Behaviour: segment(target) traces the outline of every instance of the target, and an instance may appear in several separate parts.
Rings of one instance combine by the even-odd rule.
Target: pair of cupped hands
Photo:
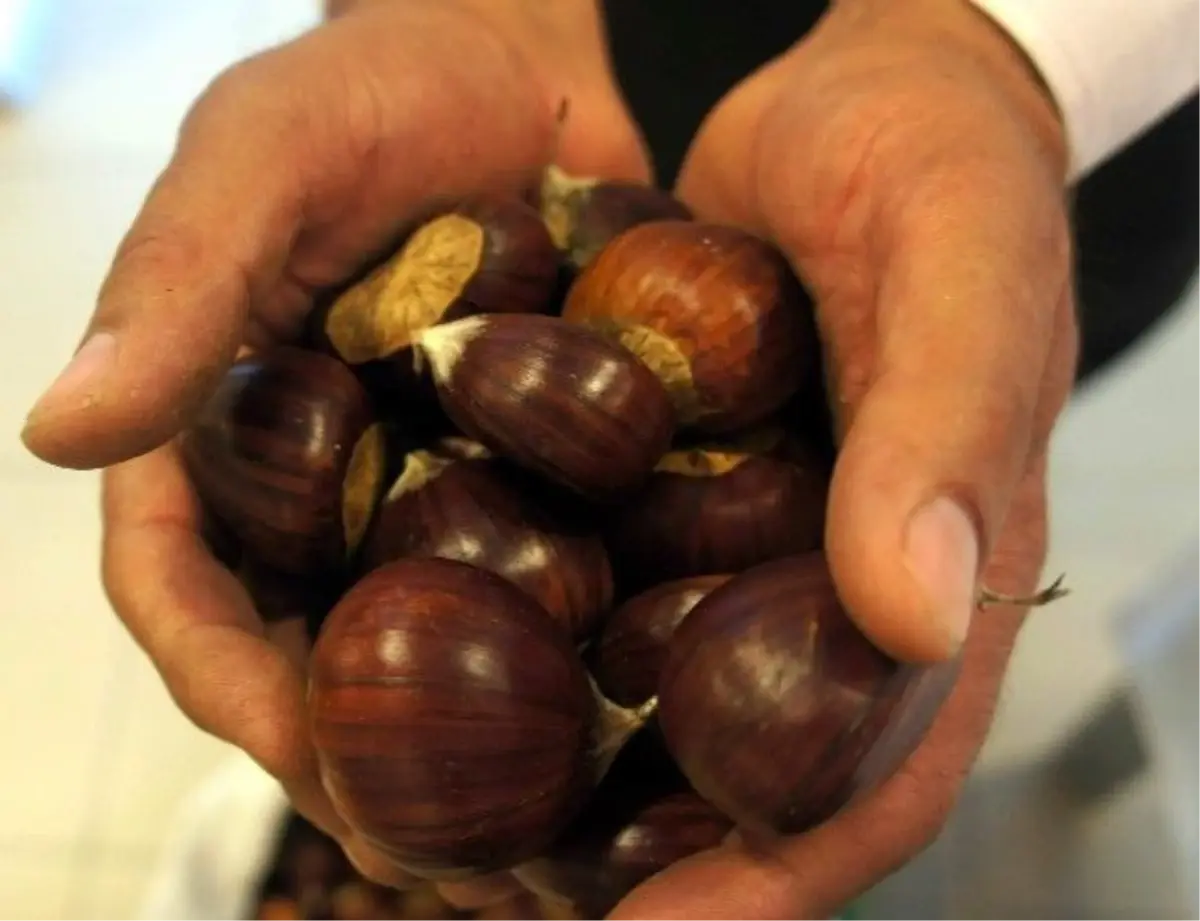
[[[822,918],[912,857],[937,834],[979,749],[1024,612],[1010,605],[976,609],[980,588],[1021,595],[1034,591],[1045,553],[1047,439],[1072,386],[1077,346],[1065,194],[1068,155],[1057,111],[1032,67],[1002,33],[964,0],[840,0],[811,34],[734,88],[701,125],[676,190],[702,219],[739,225],[776,241],[815,296],[840,447],[829,504],[826,548],[840,595],[859,626],[887,652],[917,662],[963,655],[960,680],[925,742],[892,779],[811,833],[754,848],[734,836],[721,848],[689,859],[642,885],[616,909],[615,917]],[[649,158],[609,70],[597,5],[589,0],[366,0],[304,35],[235,66],[212,83],[185,119],[174,155],[120,246],[80,349],[32,411],[23,437],[34,454],[66,468],[103,468],[103,581],[117,613],[156,664],[177,703],[199,726],[243,749],[283,783],[299,810],[337,838],[367,875],[399,884],[401,875],[339,820],[318,779],[304,718],[304,642],[265,627],[238,581],[213,558],[199,532],[199,510],[172,443],[241,349],[296,335],[316,293],[349,277],[430,195],[528,187],[551,157],[572,173],[651,180]],[[495,890],[470,884],[445,887],[459,902],[483,901]],[[571,101],[566,124],[555,121],[562,99]]]

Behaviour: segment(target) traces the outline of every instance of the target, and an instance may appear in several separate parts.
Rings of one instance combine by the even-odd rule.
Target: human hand
[[[1012,605],[991,607],[971,619],[980,586],[1022,596],[1034,591],[1045,553],[1045,455],[1050,432],[1071,388],[1077,349],[1064,188],[1067,158],[1057,114],[1030,67],[1002,33],[963,0],[843,0],[809,38],[735,88],[709,116],[686,161],[678,192],[703,218],[744,226],[781,244],[815,295],[840,446],[828,509],[827,552],[840,594],[860,627],[883,649],[901,658],[934,663],[963,650],[961,677],[924,743],[892,779],[810,833],[770,843],[739,838],[669,869],[626,897],[614,918],[825,918],[922,849],[939,831],[986,734],[1023,611]]]
[[[348,277],[433,195],[526,187],[552,155],[573,172],[624,178],[648,177],[641,142],[609,80],[595,11],[589,0],[570,0],[545,8],[502,0],[389,1],[361,5],[296,40],[237,65],[216,80],[187,116],[173,157],[119,249],[76,361],[34,408],[23,436],[30,450],[51,463],[74,468],[105,467],[103,580],[115,609],[157,666],[177,703],[200,727],[244,750],[282,782],[300,810],[340,841],[369,876],[396,879],[338,820],[318,781],[304,718],[302,671],[294,652],[275,642],[240,583],[213,558],[199,535],[200,511],[172,442],[219,382],[239,348],[289,339],[299,331],[314,294]],[[564,96],[573,104],[570,123],[560,130],[555,115]]]

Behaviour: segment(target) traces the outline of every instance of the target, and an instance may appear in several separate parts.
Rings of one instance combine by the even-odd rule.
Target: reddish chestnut
[[[261,563],[286,573],[305,574],[343,570],[365,533],[384,482],[386,448],[383,428],[375,420],[366,392],[346,366],[327,356],[289,347],[279,347],[260,355],[245,357],[234,364],[193,426],[181,437],[181,455],[201,501],[236,535],[245,553]]]
[[[740,574],[706,596],[676,630],[659,683],[660,726],[671,753],[695,790],[740,825],[758,832],[797,833],[826,820],[858,794],[889,778],[922,740],[957,678],[959,659],[933,666],[904,665],[883,654],[858,630],[840,605],[823,553],[809,553],[765,563]]]
[[[319,315],[317,339],[351,367],[386,361],[406,383],[411,377],[412,359],[411,346],[420,333],[435,324],[478,313],[537,312],[548,308],[557,278],[558,255],[537,210],[518,199],[476,195],[439,210],[412,233],[396,253],[337,296]]]
[[[781,253],[763,240],[735,228],[697,222],[659,221],[638,225],[615,238],[595,257],[571,287],[561,316],[604,332],[637,354],[663,381],[677,409],[680,425],[717,433],[741,429],[769,417],[793,395],[820,359],[809,299]]]
[[[605,917],[632,889],[653,875],[694,854],[719,846],[734,824],[692,791],[665,792],[637,783],[636,777],[626,777],[621,785],[605,784],[584,812],[544,854],[514,870],[515,875],[534,892],[552,902],[568,906],[579,918]]]
[[[678,626],[701,599],[728,580],[729,575],[708,575],[685,578],[661,584],[629,599],[609,615],[594,649],[592,668],[598,686],[609,699],[622,706],[635,706],[657,694],[659,676],[666,658],[670,640]]]
[[[372,533],[363,546],[362,560],[366,570],[398,558],[431,556],[458,560],[498,573],[534,597],[579,642],[587,639],[613,601],[612,577],[603,540],[582,523],[572,521],[559,503],[557,513],[507,482],[496,459],[454,457],[423,450],[408,453],[404,469],[382,502]]]
[[[534,315],[484,315],[432,327],[418,339],[419,352],[429,363],[443,408],[463,432],[508,459],[582,495],[602,501],[616,499],[640,485],[669,446],[675,424],[671,404],[659,380],[628,351],[590,331],[557,318]]]
[[[582,269],[614,238],[631,227],[657,220],[692,220],[692,214],[689,208],[669,193],[652,186],[628,180],[602,180],[596,177],[571,175],[553,164],[544,173],[539,199],[542,216],[556,246],[563,252],[570,267],[576,271]]]
[[[675,450],[663,456],[646,485],[612,515],[607,536],[615,572],[624,591],[635,591],[659,581],[711,573],[736,572],[766,560],[819,548],[822,544],[829,469],[817,455],[773,431],[754,433],[742,441]]]
[[[625,740],[648,717],[648,711],[632,713],[600,699],[567,635],[532,598],[498,575],[457,561],[432,558],[391,562],[369,573],[343,597],[326,621],[313,652],[309,682],[309,711],[322,779],[340,813],[353,828],[407,870],[428,878],[463,876],[503,869],[536,854],[569,821]]]

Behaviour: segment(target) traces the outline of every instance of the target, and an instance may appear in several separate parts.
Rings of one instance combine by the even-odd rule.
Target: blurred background
[[[178,810],[230,752],[179,715],[147,661],[110,612],[98,579],[98,477],[42,467],[24,452],[17,438],[24,412],[76,345],[111,254],[172,145],[175,129],[189,102],[221,68],[314,22],[319,4],[306,0],[0,0],[0,365],[5,371],[0,401],[0,690],[0,918],[135,918],[177,825]],[[1194,286],[1179,309],[1126,359],[1079,395],[1058,429],[1052,461],[1052,547],[1047,574],[1067,571],[1073,595],[1032,617],[1021,639],[989,742],[953,821],[937,845],[857,906],[870,917],[1197,917],[1197,737],[1198,301]]]

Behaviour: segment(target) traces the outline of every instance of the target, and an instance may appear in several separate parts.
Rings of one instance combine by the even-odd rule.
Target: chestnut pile
[[[839,604],[821,548],[832,453],[812,304],[781,252],[742,230],[700,222],[668,194],[648,187],[575,178],[553,167],[528,198],[479,196],[435,204],[363,273],[321,298],[301,339],[240,358],[179,445],[198,495],[265,620],[305,619],[314,637],[306,701],[323,783],[344,820],[409,873],[436,882],[509,872],[555,917],[600,917],[637,883],[688,855],[719,846],[734,827],[764,834],[797,832],[822,821],[894,770],[920,740],[954,681],[956,665],[917,668],[889,660],[856,630]]]

